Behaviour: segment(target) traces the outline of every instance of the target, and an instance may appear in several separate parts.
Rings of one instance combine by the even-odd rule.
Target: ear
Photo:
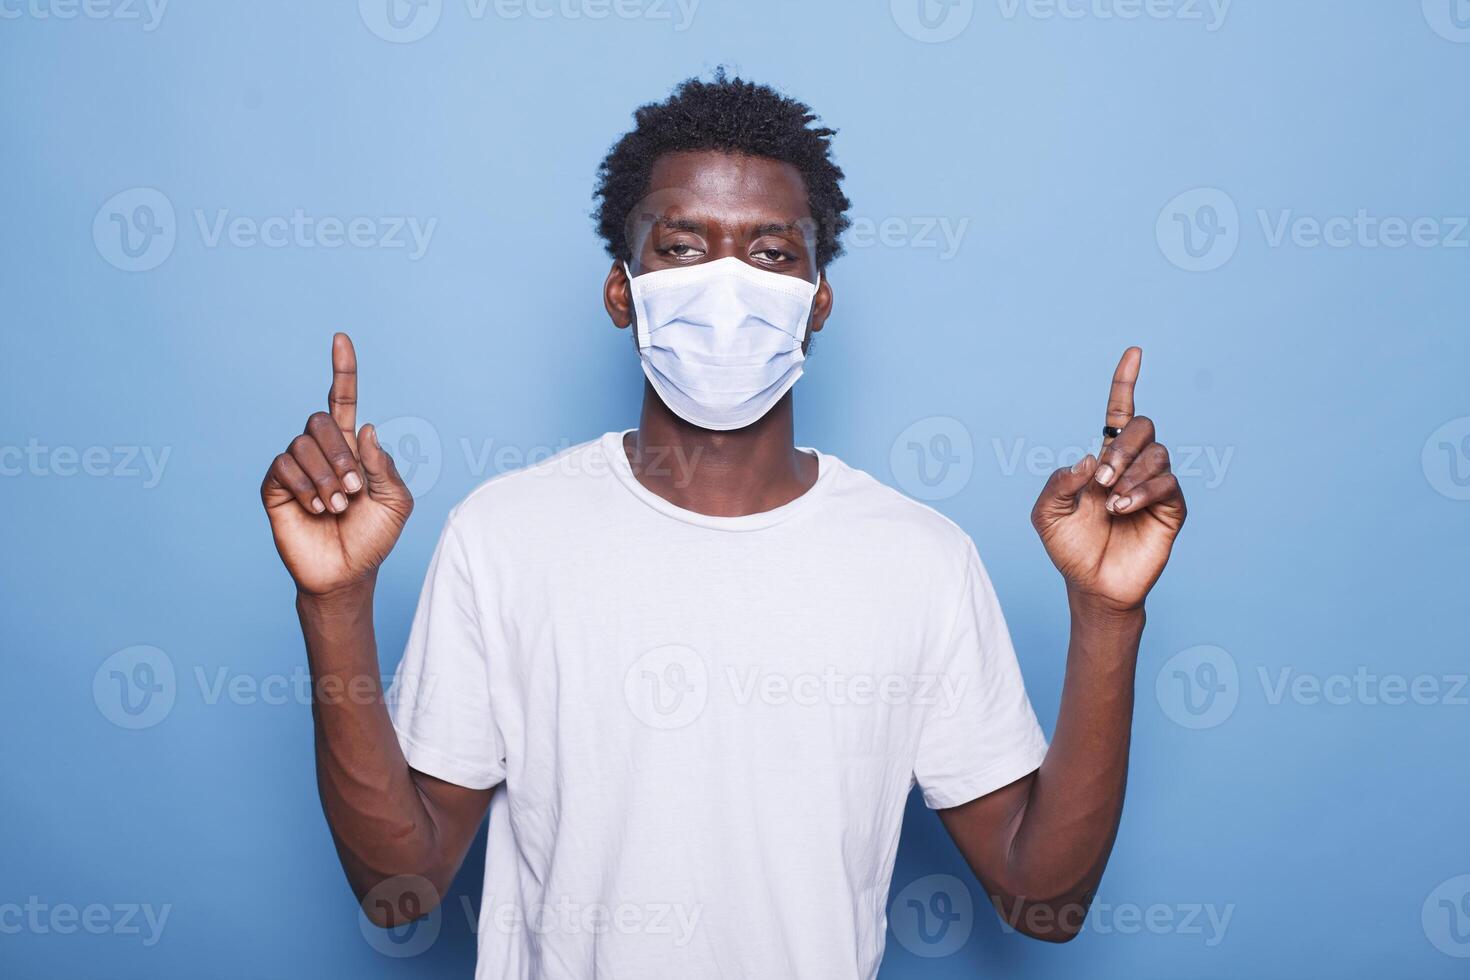
[[[813,304],[810,319],[810,333],[820,332],[831,311],[833,302],[833,293],[827,276],[823,273],[813,300]]]
[[[604,284],[604,302],[605,308],[614,326],[620,329],[625,329],[631,325],[633,317],[632,301],[628,277],[622,261],[614,260]]]

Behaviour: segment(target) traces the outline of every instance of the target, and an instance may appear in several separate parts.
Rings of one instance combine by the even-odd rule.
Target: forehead
[[[777,223],[794,223],[811,218],[805,185],[799,170],[791,164],[769,158],[711,150],[667,153],[654,162],[650,175],[648,199],[659,202],[660,217],[694,219],[730,226],[749,226]]]

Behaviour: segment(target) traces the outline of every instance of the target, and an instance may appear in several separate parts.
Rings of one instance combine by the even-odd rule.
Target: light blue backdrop
[[[1067,637],[1062,588],[1027,523],[1043,475],[1097,435],[1110,368],[1128,342],[1146,348],[1139,403],[1174,450],[1193,516],[1152,605],[1142,653],[1128,811],[1093,917],[1077,943],[1048,947],[1001,931],[931,813],[911,806],[897,869],[885,977],[1453,977],[1470,968],[1470,694],[1464,621],[1470,501],[1470,230],[1470,5],[1463,1],[952,0],[777,3],[655,0],[439,0],[318,4],[0,0],[3,334],[4,683],[0,687],[5,836],[0,848],[0,973],[8,977],[467,977],[474,946],[461,898],[478,902],[478,849],[423,951],[363,936],[316,800],[300,635],[256,493],[264,467],[326,395],[329,333],[349,328],[361,353],[363,418],[382,422],[413,474],[420,506],[379,587],[384,672],[396,661],[433,541],[446,511],[482,478],[635,419],[642,377],[598,299],[606,262],[588,219],[594,167],[637,105],[722,62],[807,100],[835,127],[857,225],[831,276],[837,307],[798,393],[799,436],[927,500],[972,532],[998,584],[1037,709],[1051,729]]]

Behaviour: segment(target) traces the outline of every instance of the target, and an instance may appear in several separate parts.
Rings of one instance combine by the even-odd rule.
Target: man
[[[632,329],[647,382],[638,429],[611,433],[535,467],[487,481],[452,511],[433,559],[387,711],[379,698],[318,696],[315,711],[319,791],[345,872],[372,921],[391,926],[430,912],[450,884],[488,807],[490,813],[478,978],[874,977],[883,951],[886,901],[906,796],[918,785],[1002,914],[1025,934],[1061,942],[1077,933],[1114,841],[1124,794],[1136,662],[1146,595],[1164,567],[1186,511],[1165,450],[1132,402],[1142,352],[1124,353],[1107,399],[1105,451],[1050,476],[1031,517],[1066,584],[1072,626],[1062,704],[1049,752],[1031,709],[994,591],[970,540],[956,525],[830,456],[794,446],[792,388],[834,302],[825,267],[837,253],[847,205],[825,130],[805,106],[764,87],[723,76],[684,82],[664,104],[644,106],[600,170],[598,223],[613,259],[602,292],[613,325]],[[280,553],[294,580],[310,664],[319,693],[377,681],[372,609],[375,575],[408,519],[413,501],[371,426],[356,427],[357,361],[349,339],[335,336],[330,403],[272,464],[261,491]]]

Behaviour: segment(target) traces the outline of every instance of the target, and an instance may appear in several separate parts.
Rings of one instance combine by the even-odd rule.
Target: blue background
[[[1111,367],[1126,343],[1146,348],[1139,400],[1180,463],[1192,518],[1152,603],[1141,657],[1128,809],[1093,920],[1076,943],[1056,948],[1004,933],[983,906],[951,955],[890,935],[883,977],[1463,977],[1470,952],[1470,766],[1464,619],[1470,469],[1466,241],[1397,248],[1271,242],[1279,217],[1453,218],[1470,214],[1470,48],[1441,0],[1238,0],[1219,23],[1207,7],[1163,0],[1161,15],[1110,19],[1101,0],[1074,19],[989,0],[928,9],[941,26],[926,34],[903,3],[700,2],[685,30],[673,5],[594,20],[573,0],[544,18],[447,0],[426,37],[400,44],[372,32],[372,4],[176,3],[153,29],[120,16],[62,18],[66,0],[6,0],[0,21],[3,376],[5,681],[0,690],[5,835],[0,847],[0,973],[8,977],[468,977],[474,942],[457,896],[478,898],[480,849],[471,854],[433,944],[418,957],[390,959],[364,939],[315,797],[309,706],[210,693],[219,678],[269,685],[304,666],[290,583],[275,556],[256,492],[266,465],[325,399],[330,332],[348,328],[360,350],[364,420],[398,419],[423,467],[417,513],[379,582],[383,671],[396,662],[431,548],[447,509],[506,463],[635,424],[642,379],[625,335],[609,327],[598,294],[608,264],[588,218],[594,169],[637,105],[722,62],[804,99],[841,131],[835,146],[864,236],[830,270],[837,306],[797,394],[799,436],[937,505],[974,535],[1001,593],[1037,711],[1051,730],[1067,641],[1063,592],[1027,521],[1052,457],[1095,438]],[[427,249],[210,244],[197,223],[228,215],[438,219]],[[107,201],[130,188],[156,188],[175,209],[175,243],[152,270],[125,272]],[[982,900],[934,816],[913,803],[893,888],[924,878]],[[104,661],[139,644],[176,680],[156,725],[131,731]],[[31,902],[54,908],[143,904],[170,912],[156,943],[109,911],[99,935],[24,924],[3,908]],[[1326,681],[1361,671],[1371,679],[1335,702],[1276,690],[1282,676]],[[1168,234],[1178,215],[1213,251],[1201,272]],[[1384,704],[1389,677],[1438,685],[1428,703]],[[1198,188],[1239,212],[1165,209],[1174,197]],[[93,474],[69,473],[66,449],[102,447]],[[126,447],[170,453],[157,482]]]

